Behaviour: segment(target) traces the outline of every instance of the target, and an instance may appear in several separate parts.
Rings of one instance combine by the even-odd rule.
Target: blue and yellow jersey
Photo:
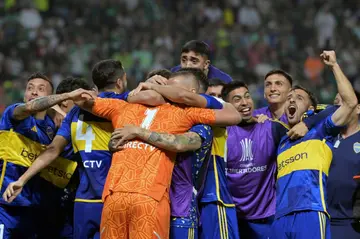
[[[64,120],[60,129],[58,130],[57,135],[61,135],[69,142],[71,142],[75,154],[79,154],[81,161],[79,165],[79,174],[80,180],[76,195],[75,202],[103,202],[101,200],[103,189],[111,162],[112,154],[108,151],[108,146],[113,128],[111,122],[93,115],[86,111],[80,109],[79,107],[75,106],[67,115]],[[128,93],[118,94],[111,92],[103,92],[98,97],[111,98],[126,99]]]
[[[226,171],[227,143],[227,132],[226,128],[218,127],[213,127],[213,139],[210,158],[209,158],[207,170],[206,177],[201,193],[200,202],[206,203],[211,202],[218,202],[222,203],[225,207],[235,207],[227,184]]]
[[[302,138],[294,141],[290,140],[288,136],[284,136],[280,142],[278,150],[277,163],[278,168],[277,181],[277,199],[276,212],[275,216],[278,218],[296,211],[302,211],[306,210],[319,211],[327,213],[326,196],[326,184],[330,166],[332,159],[333,138],[339,133],[341,128],[332,123],[331,115],[322,121],[313,128]]]
[[[219,202],[226,206],[231,207],[235,207],[229,190],[227,185],[226,172],[227,142],[227,131],[225,127],[213,127],[213,138],[210,156],[204,162],[199,174],[196,185],[199,190],[199,194],[198,198],[200,202],[204,203],[215,202]],[[207,104],[206,108],[215,109],[222,109],[225,102],[221,99],[216,98],[208,95],[200,94],[207,99]]]
[[[1,120],[0,127],[0,166],[1,174],[0,179],[1,195],[7,187],[9,183],[15,181],[22,175],[38,156],[53,139],[55,132],[55,125],[51,118],[46,116],[44,120],[40,120],[30,116],[23,120],[19,121],[12,118],[14,110],[18,104],[15,104],[8,107],[5,111]],[[76,168],[76,163],[70,161],[60,157],[27,183],[24,187],[21,193],[10,205],[29,206],[39,204],[42,194],[43,189],[39,187],[41,180],[45,180],[54,185],[60,188],[65,188]],[[8,204],[0,198],[0,203]]]

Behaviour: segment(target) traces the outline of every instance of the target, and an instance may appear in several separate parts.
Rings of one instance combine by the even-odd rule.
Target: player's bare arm
[[[45,151],[40,154],[34,162],[20,178],[16,181],[9,184],[2,196],[5,201],[10,203],[21,193],[22,189],[26,183],[43,169],[49,165],[57,158],[67,145],[67,141],[64,137],[56,135],[52,142]]]
[[[22,120],[28,117],[33,114],[46,110],[60,103],[65,100],[74,99],[75,99],[81,95],[81,94],[85,94],[87,91],[82,89],[78,89],[69,93],[66,93],[57,95],[53,95],[42,97],[37,98],[24,104],[22,104],[18,106],[14,109],[13,118],[17,120]]]
[[[153,90],[157,92],[161,95],[166,98],[172,102],[189,106],[202,108],[206,108],[207,102],[205,98],[200,95],[181,88],[172,86],[164,85],[152,84],[147,82],[145,83],[140,83],[138,87],[133,91],[132,90],[131,95],[137,95],[140,91],[145,90]]]
[[[137,138],[150,144],[156,147],[167,150],[173,152],[184,152],[197,150],[201,147],[202,141],[201,137],[197,133],[193,132],[189,132],[182,134],[172,134],[156,132],[150,131],[136,126],[128,125],[123,128],[117,129],[113,132],[111,139],[109,143],[109,148],[112,152],[116,151],[121,150],[123,145],[128,141]]]
[[[338,91],[340,95],[343,100],[343,104],[338,108],[332,116],[332,120],[335,125],[342,126],[346,125],[349,121],[351,112],[354,110],[357,105],[357,99],[352,86],[350,82],[345,75],[341,69],[337,62],[336,57],[335,51],[324,51],[320,56],[325,64],[331,67],[331,69],[335,77]]]
[[[166,102],[163,96],[155,91],[153,90],[147,90],[137,93],[139,94],[129,96],[127,100],[130,103],[134,103],[152,106],[156,106],[161,105],[166,103]]]

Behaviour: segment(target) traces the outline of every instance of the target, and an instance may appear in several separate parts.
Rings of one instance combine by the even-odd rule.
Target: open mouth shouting
[[[297,108],[295,104],[291,104],[288,108],[289,115],[289,119],[293,119],[295,116],[295,114],[297,110]]]

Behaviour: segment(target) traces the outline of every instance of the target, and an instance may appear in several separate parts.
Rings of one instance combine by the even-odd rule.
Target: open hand
[[[155,75],[151,77],[147,80],[146,79],[146,83],[156,84],[161,85],[167,85],[168,79],[160,75]]]
[[[133,90],[129,93],[129,96],[133,96],[137,94],[141,91],[146,90],[151,90],[152,88],[152,86],[153,84],[147,82],[143,82],[139,84],[138,87]]]

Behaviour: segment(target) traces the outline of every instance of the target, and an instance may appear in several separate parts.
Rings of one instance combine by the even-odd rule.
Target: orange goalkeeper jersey
[[[125,149],[113,154],[112,164],[108,174],[103,194],[103,201],[112,192],[130,192],[144,194],[149,196],[159,201],[170,186],[171,178],[174,165],[175,154],[161,150],[144,142],[138,140],[134,140],[125,144]],[[139,126],[152,131],[168,133],[174,134],[183,133],[190,129],[194,124],[213,124],[215,121],[215,113],[213,110],[196,108],[183,108],[168,104],[155,107],[148,107],[138,104],[131,104],[121,100],[96,98],[93,108],[93,113],[112,121],[113,128],[120,128],[128,124]]]

